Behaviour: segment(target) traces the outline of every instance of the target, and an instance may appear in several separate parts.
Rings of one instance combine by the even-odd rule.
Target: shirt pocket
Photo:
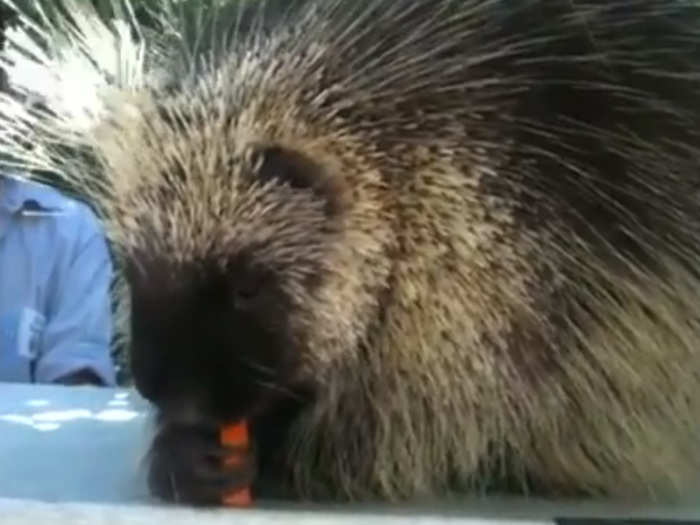
[[[11,310],[0,315],[0,381],[9,382],[29,382],[33,380],[32,367],[39,354],[40,345],[45,325],[45,317],[34,309],[25,307]]]

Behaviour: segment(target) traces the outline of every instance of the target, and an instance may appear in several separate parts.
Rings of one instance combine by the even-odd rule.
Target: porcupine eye
[[[234,307],[243,309],[251,307],[256,298],[259,296],[263,288],[265,277],[263,273],[259,271],[249,271],[244,277],[236,279],[232,295]]]
[[[199,294],[200,300],[209,305],[215,310],[224,310],[231,309],[239,311],[248,311],[255,308],[257,302],[265,292],[265,284],[270,281],[271,275],[262,269],[251,265],[242,258],[236,258],[229,262],[226,268],[222,271],[214,266],[210,268],[203,268],[203,278]]]

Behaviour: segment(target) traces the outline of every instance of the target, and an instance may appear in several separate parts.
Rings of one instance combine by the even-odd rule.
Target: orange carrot
[[[220,438],[222,444],[229,446],[247,448],[249,444],[248,437],[248,430],[246,422],[244,421],[239,423],[227,425],[221,429]],[[223,504],[228,506],[245,507],[251,505],[252,501],[251,493],[249,488],[242,489],[223,496]],[[241,462],[241,456],[233,455],[225,460],[226,465],[234,466]]]

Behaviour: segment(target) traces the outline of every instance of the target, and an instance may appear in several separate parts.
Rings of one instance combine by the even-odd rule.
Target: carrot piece
[[[247,449],[249,444],[248,428],[245,421],[239,423],[227,425],[222,428],[220,434],[220,441],[225,445]],[[249,488],[244,488],[224,496],[222,503],[227,506],[246,507],[252,505],[252,496]],[[233,455],[225,460],[225,465],[234,466],[241,462],[241,456]]]
[[[222,428],[221,433],[221,442],[226,445],[236,447],[248,447],[248,433],[247,424],[244,422],[228,425]]]
[[[227,495],[223,499],[223,503],[225,506],[242,507],[247,507],[252,505],[252,497],[250,491],[251,490],[247,488]]]

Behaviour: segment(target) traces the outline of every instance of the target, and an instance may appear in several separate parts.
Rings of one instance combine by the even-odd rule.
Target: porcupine
[[[159,67],[193,74],[170,74],[159,84],[145,74],[95,83],[99,110],[89,112],[88,125],[75,123],[80,112],[48,94],[49,125],[34,126],[32,154],[13,149],[26,165],[46,166],[87,187],[127,265],[131,307],[131,358],[136,387],[159,411],[150,465],[152,491],[165,499],[212,504],[227,490],[252,481],[259,495],[277,484],[287,496],[317,499],[398,501],[455,492],[508,489],[545,495],[676,496],[691,484],[700,464],[697,418],[700,389],[697,346],[700,324],[698,159],[700,103],[700,3],[681,0],[499,0],[314,1],[279,19],[271,31],[252,30],[228,41],[222,51],[186,62],[170,47]],[[215,425],[242,417],[252,422],[254,452],[244,465],[230,472],[219,467]],[[56,154],[56,138],[93,151],[96,169]],[[39,117],[26,113],[4,121],[6,148]],[[66,54],[44,61],[57,76]],[[92,183],[98,168],[105,182]],[[123,50],[131,34],[121,31]]]

